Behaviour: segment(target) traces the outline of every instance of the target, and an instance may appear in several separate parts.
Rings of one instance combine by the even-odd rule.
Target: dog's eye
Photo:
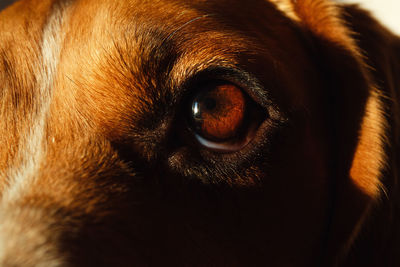
[[[216,82],[201,87],[198,94],[194,98],[191,104],[191,119],[196,138],[201,145],[214,150],[229,152],[238,150],[245,146],[250,141],[254,135],[254,122],[260,121],[256,117],[250,118],[252,115],[252,102],[247,95],[242,89],[232,84],[224,82]]]

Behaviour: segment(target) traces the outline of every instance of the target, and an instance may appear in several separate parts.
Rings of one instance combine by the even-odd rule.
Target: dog
[[[22,0],[0,12],[0,266],[400,266],[400,105],[400,39],[358,6],[341,4],[326,0],[183,1],[179,0],[140,1],[136,0]]]

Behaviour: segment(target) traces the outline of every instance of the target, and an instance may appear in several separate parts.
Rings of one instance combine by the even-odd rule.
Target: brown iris
[[[203,88],[203,92],[200,92],[192,102],[192,118],[194,119],[195,129],[202,137],[212,141],[221,142],[235,138],[240,132],[241,127],[242,127],[246,109],[246,97],[240,88],[232,84],[217,84]]]

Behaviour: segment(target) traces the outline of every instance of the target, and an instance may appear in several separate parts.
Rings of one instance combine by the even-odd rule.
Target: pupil
[[[207,111],[208,110],[210,111],[216,108],[216,104],[217,104],[215,99],[211,98],[205,98],[204,101],[204,105]]]

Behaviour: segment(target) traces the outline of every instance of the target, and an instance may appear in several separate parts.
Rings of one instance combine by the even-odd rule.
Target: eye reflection
[[[198,102],[194,102],[193,105],[192,109],[194,117],[197,118],[195,117],[200,117],[200,113],[199,115],[200,111],[199,104]]]

